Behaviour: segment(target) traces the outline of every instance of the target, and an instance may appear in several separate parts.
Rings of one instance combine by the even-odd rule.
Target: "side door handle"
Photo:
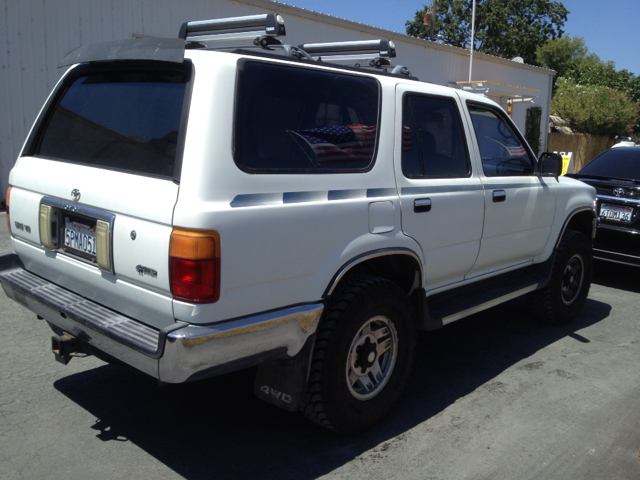
[[[502,202],[506,200],[506,191],[504,190],[494,190],[493,193],[493,202]]]
[[[431,199],[429,198],[422,198],[420,199],[415,199],[414,202],[414,212],[416,213],[429,212],[431,209]]]

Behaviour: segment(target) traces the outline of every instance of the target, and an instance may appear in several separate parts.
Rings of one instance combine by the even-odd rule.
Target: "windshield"
[[[606,151],[582,168],[579,173],[585,175],[634,180],[640,180],[640,147],[621,147]]]
[[[72,78],[49,114],[35,154],[44,157],[145,174],[172,176],[176,156],[182,111],[188,75],[184,71],[148,69],[140,70],[102,70]]]

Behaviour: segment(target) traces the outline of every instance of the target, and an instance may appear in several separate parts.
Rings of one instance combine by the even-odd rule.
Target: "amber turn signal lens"
[[[218,300],[220,289],[220,243],[219,234],[214,231],[200,231],[175,228],[172,233],[170,245],[170,259],[169,264],[171,291],[175,299],[191,303],[212,303]]]

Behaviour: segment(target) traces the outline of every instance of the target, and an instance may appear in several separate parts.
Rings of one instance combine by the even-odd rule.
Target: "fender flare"
[[[423,263],[419,255],[409,248],[401,247],[389,247],[363,253],[353,258],[345,263],[332,278],[323,295],[323,299],[329,297],[334,291],[336,287],[340,282],[355,266],[372,259],[393,255],[405,255],[412,258],[419,267],[419,280],[421,285],[424,272]]]

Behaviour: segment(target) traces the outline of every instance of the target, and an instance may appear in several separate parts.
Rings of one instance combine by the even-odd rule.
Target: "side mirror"
[[[541,173],[543,177],[558,177],[562,175],[563,165],[562,155],[550,152],[545,152],[540,155],[539,159],[540,165]]]

